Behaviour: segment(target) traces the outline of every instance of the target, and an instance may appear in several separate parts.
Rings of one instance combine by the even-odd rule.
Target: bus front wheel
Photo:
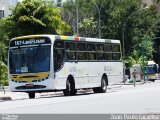
[[[77,91],[74,86],[72,82],[69,80],[67,80],[66,84],[66,88],[67,89],[63,90],[64,96],[71,96],[76,95]]]
[[[35,92],[32,92],[28,93],[29,98],[31,99],[35,98]]]

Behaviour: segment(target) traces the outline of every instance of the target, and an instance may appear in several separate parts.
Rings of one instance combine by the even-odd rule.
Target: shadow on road
[[[76,97],[76,96],[86,96],[86,95],[93,95],[93,94],[107,94],[108,93],[118,92],[122,87],[113,87],[113,88],[108,88],[106,93],[95,93],[92,91],[92,89],[86,89],[86,90],[78,90],[77,95],[74,96],[65,96],[63,95],[63,92],[48,92],[48,93],[42,93],[41,95],[40,93],[37,93],[38,95],[37,94],[35,99],[37,100],[37,99],[45,99],[45,98],[57,98],[57,97]],[[26,96],[28,97],[28,94],[26,94],[26,96],[24,95],[23,96],[19,96],[17,95],[18,97],[14,99],[11,100],[8,100],[8,101],[0,101],[0,102],[8,102],[8,101],[23,101],[23,100],[28,100],[29,98],[26,98]],[[34,99],[30,99],[30,100],[34,100]],[[22,97],[25,96],[25,98]],[[19,97],[19,98],[18,98]]]

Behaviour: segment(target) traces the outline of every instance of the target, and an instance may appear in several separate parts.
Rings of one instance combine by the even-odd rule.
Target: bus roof
[[[30,35],[24,36],[16,37],[10,40],[15,40],[24,39],[31,38],[46,37],[55,37],[55,39],[64,40],[68,40],[83,41],[95,42],[99,42],[114,43],[120,43],[120,40],[111,39],[107,39],[93,38],[82,37],[72,36],[68,36],[54,35],[41,34],[39,35]]]
[[[148,65],[157,64],[153,61],[148,61]]]

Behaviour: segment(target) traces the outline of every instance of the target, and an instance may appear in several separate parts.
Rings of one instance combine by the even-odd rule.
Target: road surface
[[[13,98],[13,100],[0,102],[0,113],[10,113],[14,114],[25,113],[30,114],[28,113],[37,114],[41,113],[48,114],[71,114],[69,113],[78,114],[100,114],[121,113],[135,114],[138,113],[138,114],[145,113],[143,114],[150,113],[160,113],[160,81],[156,81],[158,82],[147,83],[142,85],[136,85],[136,87],[133,87],[133,85],[120,85],[112,87],[108,89],[107,93],[103,93],[95,94],[94,95],[92,91],[88,91],[87,93],[83,93],[83,91],[76,96],[65,97],[60,93],[50,93],[36,94],[36,98],[34,99],[28,99],[28,95],[24,93],[11,93]]]

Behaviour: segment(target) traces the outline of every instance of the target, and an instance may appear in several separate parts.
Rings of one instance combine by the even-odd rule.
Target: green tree
[[[141,64],[142,65],[143,56],[141,55],[141,51],[135,50],[133,50],[133,52],[131,56],[128,56],[126,62],[127,60],[128,66],[129,68],[133,66],[135,64]],[[147,57],[143,58],[146,59],[146,58]]]
[[[90,37],[92,35],[93,37],[93,35],[96,30],[95,30],[97,27],[97,22],[95,21],[93,21],[93,17],[89,18],[84,18],[81,23],[79,23],[80,32],[83,36],[88,37]]]
[[[101,19],[103,23],[104,27],[102,28],[103,30],[103,37],[106,38],[108,38],[107,37],[121,40],[121,43],[123,43],[122,38],[122,29],[125,29],[125,33],[124,31],[125,37],[125,49],[126,55],[130,55],[132,53],[133,49],[136,49],[141,50],[141,46],[139,45],[142,41],[144,39],[144,35],[145,36],[151,37],[150,36],[153,32],[153,30],[150,31],[151,34],[146,34],[147,31],[158,18],[158,16],[156,12],[156,5],[154,4],[150,6],[149,5],[149,9],[141,9],[146,6],[144,5],[146,4],[142,4],[141,0],[122,0],[113,3],[113,0],[110,4],[106,3],[105,2],[104,7],[102,11],[103,16]],[[108,6],[109,10],[108,11],[104,9]],[[135,11],[139,11],[135,13],[134,14]],[[125,23],[125,27],[124,25]]]
[[[7,70],[7,65],[5,65],[1,60],[0,62],[0,70],[1,68],[0,75],[0,84],[4,85],[5,86],[9,85],[8,84],[8,78],[7,74],[8,68]]]
[[[16,7],[12,9],[12,13],[10,17],[7,18],[7,20],[10,24],[9,23],[10,29],[5,31],[10,32],[9,37],[10,38],[17,36],[27,35],[32,34],[64,34],[65,32],[69,32],[70,28],[68,24],[66,24],[66,22],[61,19],[60,10],[59,8],[54,7],[52,3],[48,0],[47,1],[41,0],[24,0],[23,2],[19,2],[16,6]]]
[[[97,22],[94,16],[94,13],[96,8],[94,8],[94,2],[93,4],[92,0],[77,0],[76,2],[73,0],[66,0],[63,5],[61,9],[63,19],[71,26],[71,30],[72,30],[70,34],[74,35],[76,34],[77,24],[77,18],[76,11],[78,6],[78,22],[79,32],[79,36],[88,37],[96,37],[97,31],[97,29],[96,29],[98,26]]]

